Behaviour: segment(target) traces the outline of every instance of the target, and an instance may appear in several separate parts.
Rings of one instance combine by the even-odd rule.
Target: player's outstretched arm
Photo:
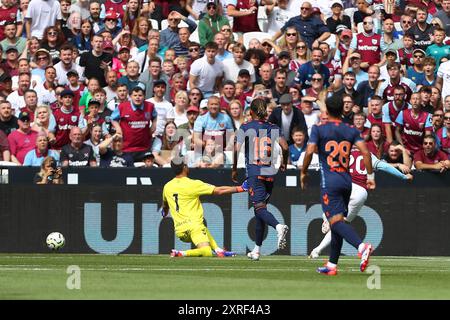
[[[378,171],[382,171],[401,179],[406,180],[412,181],[414,179],[413,178],[412,174],[404,174],[386,162],[379,159],[375,156],[376,155],[371,154],[373,169],[377,170]]]
[[[228,194],[239,193],[248,191],[248,187],[247,180],[246,180],[239,186],[223,186],[215,187],[213,193],[213,195],[224,195]]]
[[[316,150],[316,144],[309,143],[305,152],[305,154],[303,164],[301,171],[300,181],[301,183],[301,190],[306,190],[308,169],[310,164],[312,160],[313,155]]]
[[[363,156],[364,163],[367,171],[367,187],[370,191],[371,190],[375,189],[376,186],[375,181],[375,176],[373,172],[372,162],[371,158],[371,154],[368,149],[366,144],[365,141],[361,140],[355,143],[356,146],[360,151]]]

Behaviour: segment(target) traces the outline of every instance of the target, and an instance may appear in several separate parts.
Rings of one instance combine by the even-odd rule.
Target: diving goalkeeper
[[[176,176],[163,187],[163,196],[162,215],[165,217],[170,213],[173,219],[176,236],[183,242],[192,243],[197,247],[194,249],[183,251],[173,249],[171,253],[171,257],[180,257],[184,256],[193,257],[209,257],[213,256],[213,251],[220,257],[235,255],[231,252],[225,251],[219,247],[204,223],[203,209],[199,197],[203,195],[222,195],[248,191],[245,182],[240,186],[222,186],[218,187],[203,182],[199,180],[193,180],[188,177],[189,169],[182,158],[178,158],[175,163],[172,159],[171,166]]]

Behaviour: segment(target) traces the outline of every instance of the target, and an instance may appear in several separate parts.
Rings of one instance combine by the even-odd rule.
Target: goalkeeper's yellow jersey
[[[205,183],[200,180],[194,180],[187,177],[180,178],[175,178],[164,185],[163,192],[163,201],[168,203],[171,215],[174,221],[174,226],[176,231],[184,230],[203,223],[203,209],[199,197],[203,195],[210,195],[213,193],[215,186]]]

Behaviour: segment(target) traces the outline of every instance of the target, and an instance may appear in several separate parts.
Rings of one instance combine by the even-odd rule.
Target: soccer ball
[[[46,239],[46,243],[49,249],[54,250],[58,250],[62,248],[65,244],[65,239],[63,235],[61,233],[57,232],[53,232],[49,234]]]

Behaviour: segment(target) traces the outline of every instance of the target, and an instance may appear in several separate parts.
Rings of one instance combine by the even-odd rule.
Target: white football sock
[[[330,245],[331,241],[331,231],[328,231],[326,235],[324,237],[320,244],[313,250],[317,251],[320,254],[324,249]]]
[[[338,267],[337,266],[336,264],[329,262],[327,262],[327,267],[334,268]]]
[[[358,252],[361,253],[362,253],[365,247],[365,243],[361,243],[358,248]]]
[[[253,248],[252,252],[257,253],[261,252],[260,251],[260,246],[255,245],[254,250]]]

